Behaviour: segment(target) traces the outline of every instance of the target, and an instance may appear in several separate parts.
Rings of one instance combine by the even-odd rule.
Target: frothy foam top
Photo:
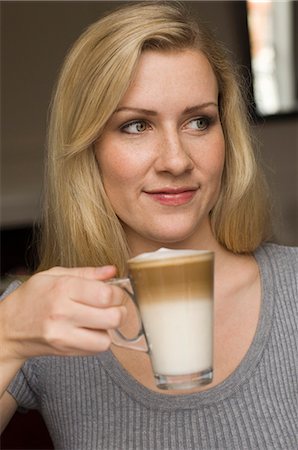
[[[129,260],[129,262],[154,261],[157,260],[188,256],[197,255],[201,255],[210,253],[209,251],[205,250],[178,249],[161,248],[156,251],[143,253]]]

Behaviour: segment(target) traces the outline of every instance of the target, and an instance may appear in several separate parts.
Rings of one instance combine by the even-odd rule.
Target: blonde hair
[[[89,27],[76,42],[65,61],[52,102],[48,141],[48,151],[42,236],[40,270],[56,265],[77,266],[115,264],[120,275],[124,273],[129,252],[121,224],[113,210],[104,190],[94,153],[94,145],[130,84],[141,53],[147,49],[163,51],[193,48],[200,50],[206,55],[215,73],[219,87],[220,115],[226,142],[226,159],[220,197],[210,214],[213,232],[218,241],[233,252],[251,252],[261,243],[265,236],[266,212],[263,181],[254,157],[248,131],[247,116],[235,75],[223,49],[205,30],[190,18],[181,5],[174,2],[144,2],[123,7],[104,17]]]

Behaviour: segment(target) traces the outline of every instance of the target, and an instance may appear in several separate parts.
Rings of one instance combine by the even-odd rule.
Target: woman
[[[26,283],[12,285],[1,305],[2,373],[2,418],[6,423],[18,406],[40,409],[56,448],[186,449],[295,448],[295,424],[294,347],[294,301],[297,296],[295,269],[297,250],[264,243],[268,236],[269,210],[264,182],[253,154],[245,110],[236,77],[222,48],[176,4],[143,2],[114,12],[92,25],[75,44],[64,64],[53,100],[49,135],[46,191],[40,269]],[[189,391],[159,393],[155,387],[148,355],[113,346],[108,330],[124,325],[128,331],[136,326],[123,303],[123,291],[104,282],[117,274],[126,274],[126,258],[161,247],[207,249],[215,251],[215,375],[212,384]]]

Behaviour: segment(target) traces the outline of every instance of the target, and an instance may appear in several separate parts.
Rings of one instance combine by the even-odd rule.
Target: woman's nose
[[[193,169],[193,162],[187,150],[187,147],[177,132],[173,132],[164,133],[160,141],[157,145],[157,149],[158,155],[156,162],[156,170],[170,173],[175,176],[180,175]]]

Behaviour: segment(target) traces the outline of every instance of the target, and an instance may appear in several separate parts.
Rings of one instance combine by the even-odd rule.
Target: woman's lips
[[[155,201],[163,205],[170,206],[178,206],[186,204],[191,201],[196,194],[197,190],[196,188],[183,188],[179,189],[169,189],[157,191],[145,191],[146,194]]]

